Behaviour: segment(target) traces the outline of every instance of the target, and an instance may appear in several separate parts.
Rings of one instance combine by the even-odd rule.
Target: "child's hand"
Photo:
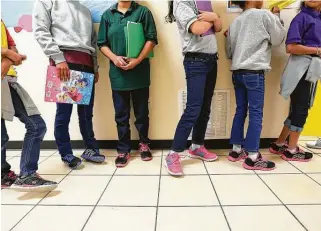
[[[228,30],[227,29],[224,33],[224,35],[226,38],[228,34]]]
[[[218,18],[219,20],[219,17],[217,13],[204,11],[200,11],[200,14],[196,17],[198,17],[198,20],[203,21],[209,22],[213,22],[217,20]]]
[[[139,59],[132,58],[128,58],[130,59],[127,59],[128,63],[126,66],[120,67],[124,70],[128,70],[133,69],[140,63]]]
[[[22,60],[23,62],[26,58],[26,56],[24,55],[20,55],[20,54],[15,52],[15,51],[8,49],[7,52],[6,57],[10,59],[11,61],[12,59],[13,64],[17,66],[22,64]]]
[[[272,8],[271,11],[273,14],[279,14],[280,12],[280,11],[279,7],[276,6]]]
[[[122,67],[127,65],[127,63],[125,57],[120,56],[116,56],[114,60],[112,60],[115,66],[120,67],[118,68],[122,68]]]
[[[58,78],[62,81],[66,81],[65,82],[69,80],[70,78],[70,72],[69,67],[67,63],[68,62],[63,62],[61,63],[60,63],[56,65]]]
[[[96,84],[99,80],[99,73],[98,72],[94,74],[94,80]]]

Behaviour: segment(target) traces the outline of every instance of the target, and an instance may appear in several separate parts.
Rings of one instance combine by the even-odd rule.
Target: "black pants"
[[[300,132],[302,131],[305,124],[308,116],[308,112],[310,107],[311,91],[313,84],[310,82],[305,80],[306,76],[307,75],[304,75],[299,82],[295,89],[290,96],[291,100],[291,106],[289,115],[286,121],[285,120],[285,125],[288,126],[291,131]]]
[[[128,91],[114,91],[112,92],[115,111],[115,120],[117,124],[118,136],[119,140],[118,142],[117,149],[118,153],[130,153],[131,149],[131,138],[130,123],[129,125],[131,107],[130,103],[130,99],[132,99],[134,112],[136,118],[135,125],[138,131],[141,142],[148,145],[150,141],[148,137],[149,123],[149,107],[148,103],[149,99],[149,88],[140,89]]]

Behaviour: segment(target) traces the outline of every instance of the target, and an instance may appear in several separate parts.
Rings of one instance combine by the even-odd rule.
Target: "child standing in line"
[[[97,59],[96,46],[97,36],[94,27],[90,11],[77,0],[69,1],[36,0],[34,4],[33,17],[33,25],[35,38],[50,61],[50,65],[56,67],[61,80],[66,81],[70,79],[70,70],[93,73],[95,77],[95,84],[99,79],[98,64]],[[56,106],[55,129],[54,133],[59,152],[61,156],[62,161],[72,169],[78,168],[82,164],[82,159],[74,155],[71,145],[69,130],[69,125],[73,108],[73,104],[57,103]],[[95,136],[93,126],[93,112],[95,92],[95,86],[93,86],[91,98],[89,105],[77,105],[80,131],[85,145],[85,150],[80,157],[90,162],[101,163],[105,162],[105,156],[101,154]],[[80,100],[79,95],[72,95],[74,100]]]
[[[232,1],[232,3],[241,7],[243,11],[232,23],[227,33],[226,50],[228,58],[232,59],[231,71],[233,72],[232,78],[235,90],[236,102],[237,106],[232,128],[230,143],[234,146],[229,154],[228,159],[233,162],[245,159],[243,167],[250,170],[273,170],[276,165],[272,162],[263,160],[262,156],[259,151],[260,141],[262,126],[265,88],[265,76],[266,72],[271,70],[271,46],[278,46],[283,42],[286,32],[279,17],[266,10],[262,9],[263,5],[263,1]],[[249,124],[246,136],[244,139],[244,124],[249,110]],[[275,8],[272,13],[279,13],[279,9]]]
[[[1,95],[1,188],[11,188],[24,191],[51,191],[57,187],[57,183],[43,179],[37,174],[39,157],[40,155],[40,146],[47,130],[46,125],[34,103],[28,94],[17,81],[17,74],[12,65],[20,65],[26,58],[26,56],[19,54],[16,45],[9,32],[1,20]],[[20,164],[20,175],[18,176],[12,171],[9,163],[7,162],[6,153],[7,146],[9,139],[6,126],[6,121],[13,121],[13,117],[17,117],[21,122],[25,124],[26,130],[25,138],[24,138]]]
[[[291,54],[289,61],[282,77],[281,90],[281,95],[287,98],[290,96],[291,102],[291,108],[288,118],[285,120],[283,129],[279,137],[276,142],[271,144],[270,148],[270,152],[276,154],[280,154],[284,160],[293,161],[308,161],[313,158],[313,154],[302,150],[298,146],[298,142],[300,134],[306,122],[309,109],[312,105],[316,90],[317,78],[310,78],[311,73],[320,78],[321,76],[321,24],[321,1],[302,1],[301,11],[292,21],[289,29],[286,42],[287,48],[287,53]],[[285,142],[289,136],[289,144]],[[315,145],[321,144],[318,140]]]
[[[98,45],[102,53],[110,59],[110,71],[109,75],[111,83],[112,95],[115,111],[115,118],[117,125],[118,135],[119,139],[117,147],[118,156],[115,161],[116,167],[123,167],[127,165],[130,159],[131,145],[130,118],[131,104],[131,99],[133,103],[134,113],[136,118],[135,125],[138,131],[140,139],[139,150],[142,161],[148,161],[152,160],[152,154],[149,147],[150,141],[148,136],[149,126],[149,97],[150,75],[150,62],[147,56],[158,43],[156,27],[152,14],[148,8],[139,4],[134,1],[119,1],[104,13],[101,20],[98,38]],[[126,58],[126,42],[124,30],[128,22],[142,23],[146,42],[142,50],[137,58]]]
[[[187,88],[187,101],[186,108],[178,124],[170,153],[166,157],[165,165],[170,175],[180,176],[184,174],[181,166],[179,153],[184,152],[189,135],[193,129],[192,140],[192,144],[189,150],[189,156],[207,161],[213,161],[217,159],[217,155],[207,150],[204,146],[204,140],[207,126],[211,111],[211,103],[216,83],[217,73],[217,42],[215,34],[201,36],[213,27],[216,32],[220,32],[222,28],[222,22],[219,16],[213,12],[199,12],[194,1],[189,1],[175,0],[169,2],[169,13],[165,20],[170,23],[177,21],[178,29],[181,37],[182,47],[184,58],[184,66],[186,74]]]

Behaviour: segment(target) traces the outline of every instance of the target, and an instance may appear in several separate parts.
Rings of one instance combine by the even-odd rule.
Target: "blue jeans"
[[[54,133],[57,146],[60,153],[62,157],[66,156],[68,154],[73,154],[73,153],[70,141],[69,129],[69,125],[73,107],[73,104],[69,104],[57,103],[56,115],[55,120],[55,129]],[[92,118],[93,118],[94,97],[95,91],[94,86],[93,88],[92,96],[89,105],[77,105],[80,130],[80,131],[85,144],[85,148],[99,150],[97,142],[94,135]]]
[[[27,175],[35,173],[38,169],[38,162],[40,154],[40,146],[42,142],[46,132],[46,125],[44,121],[40,115],[28,116],[22,101],[16,91],[10,86],[11,95],[15,112],[15,117],[19,118],[20,121],[25,124],[26,132],[23,144],[20,165],[20,175]],[[11,168],[10,164],[6,160],[6,153],[7,145],[9,138],[6,127],[5,120],[1,119],[1,172],[5,173],[9,172]]]
[[[189,53],[185,55],[184,66],[186,74],[187,88],[187,101],[186,108],[178,124],[175,134],[172,146],[172,150],[178,152],[183,152],[186,147],[187,140],[192,130],[193,130],[192,141],[195,144],[203,145],[208,122],[210,117],[212,100],[216,83],[217,73],[217,54],[209,54]]]
[[[233,82],[235,90],[236,104],[237,106],[232,128],[230,143],[237,145],[243,145],[246,151],[251,152],[256,152],[259,150],[263,116],[264,101],[265,83],[265,77],[263,73],[248,72],[233,73]],[[244,138],[244,125],[248,110],[249,110],[249,124],[245,140]]]
[[[149,104],[148,106],[149,98],[149,88],[144,88],[128,91],[112,91],[113,100],[115,111],[115,120],[117,125],[118,137],[119,138],[117,148],[117,153],[130,153],[131,149],[131,139],[130,122],[129,124],[131,107],[130,103],[130,99],[132,99],[133,106],[134,112],[136,118],[135,125],[140,137],[140,142],[147,144],[151,143],[148,137],[149,125]]]

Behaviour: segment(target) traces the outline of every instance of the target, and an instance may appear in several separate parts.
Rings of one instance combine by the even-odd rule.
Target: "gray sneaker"
[[[46,192],[51,191],[58,187],[56,182],[49,181],[42,178],[36,173],[33,174],[24,176],[19,176],[13,184],[12,183],[11,189],[13,189],[17,191],[26,192],[32,191],[39,192]]]
[[[308,148],[317,149],[321,149],[321,138],[316,141],[310,141],[306,143],[306,145]]]

